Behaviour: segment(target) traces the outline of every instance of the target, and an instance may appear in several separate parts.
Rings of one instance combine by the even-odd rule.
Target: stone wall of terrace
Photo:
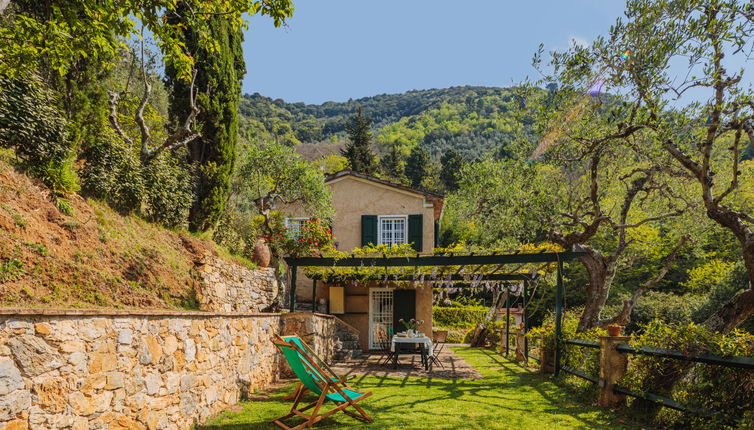
[[[295,333],[302,335],[317,332],[309,338],[319,356],[331,357],[335,342],[329,334],[335,324],[334,317],[317,314],[224,314],[165,312],[18,310],[0,310],[0,429],[42,429],[59,428],[79,430],[92,429],[188,429],[236,402],[245,392],[266,388],[279,374],[281,361],[270,339],[274,334]]]
[[[196,269],[201,281],[197,286],[196,296],[201,310],[212,312],[262,312],[268,309],[278,294],[278,284],[273,268],[261,268],[254,270],[232,261],[208,254],[196,261]]]

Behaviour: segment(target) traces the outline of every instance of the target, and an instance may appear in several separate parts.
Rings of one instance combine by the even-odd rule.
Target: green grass
[[[480,380],[453,380],[418,377],[395,378],[387,377],[357,376],[351,383],[360,390],[373,391],[373,396],[360,403],[374,419],[376,423],[362,426],[367,430],[388,429],[568,429],[596,428],[603,429],[640,428],[610,411],[573,400],[574,393],[555,384],[550,377],[524,369],[489,350],[466,348],[453,348],[455,352],[476,368],[485,378]],[[210,430],[277,429],[269,421],[288,412],[292,402],[277,400],[292,391],[292,386],[272,394],[270,400],[259,400],[240,403],[242,410],[237,412],[225,412],[200,429]],[[362,427],[359,422],[344,414],[338,414],[317,424],[313,428],[340,429]]]

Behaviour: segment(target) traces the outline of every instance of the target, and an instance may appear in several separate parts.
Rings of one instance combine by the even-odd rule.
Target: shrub
[[[580,370],[590,375],[598,375],[599,367],[599,349],[567,344],[562,344],[561,365]],[[564,313],[561,327],[562,339],[597,340],[599,336],[607,334],[604,329],[597,328],[577,333],[580,310],[571,310]],[[527,334],[530,340],[530,348],[536,348],[540,349],[544,347],[555,348],[555,320],[553,312],[546,316],[542,326],[530,330]],[[587,386],[580,380],[572,379],[578,386]],[[545,345],[541,344],[544,338]]]
[[[139,211],[146,186],[142,174],[140,162],[137,157],[126,148],[114,142],[118,138],[111,132],[103,130],[97,141],[84,150],[83,156],[87,161],[81,172],[81,176],[83,184],[82,191],[88,196],[105,201],[114,209],[122,214]]]
[[[739,262],[719,280],[716,284],[712,285],[708,294],[703,298],[703,302],[699,304],[698,309],[693,316],[693,321],[698,323],[704,321],[725,304],[731,300],[737,293],[747,288],[749,280],[744,264]]]
[[[67,123],[57,110],[53,93],[36,76],[23,79],[0,79],[0,146],[14,149],[21,168],[41,180],[58,195],[78,191],[78,184],[73,168],[72,150],[66,129]]]
[[[713,417],[706,419],[664,408],[657,418],[660,424],[680,428],[684,427],[699,428],[723,428],[754,425],[751,413],[754,408],[754,398],[751,394],[754,389],[754,371],[730,368],[705,364],[690,364],[684,361],[641,355],[630,355],[628,370],[621,383],[636,391],[651,392],[671,397],[682,404],[711,412]],[[693,323],[679,324],[669,324],[656,320],[642,327],[642,334],[632,339],[631,345],[667,348],[690,354],[703,352],[716,355],[754,357],[754,335],[740,331],[735,331],[727,335],[714,332],[704,326]],[[657,391],[665,380],[684,374],[671,393]],[[738,418],[745,418],[743,422],[737,422]]]
[[[467,307],[433,307],[433,325],[452,328],[469,328],[474,327],[483,321],[489,309],[481,306],[469,306]]]
[[[185,227],[189,210],[193,202],[194,194],[194,183],[193,178],[188,169],[174,157],[169,154],[162,154],[150,162],[143,171],[143,182],[149,186],[145,187],[144,199],[146,204],[145,215],[150,220],[172,228]]]
[[[631,322],[628,327],[628,331],[632,332],[653,320],[658,319],[668,322],[683,323],[691,322],[696,311],[704,300],[703,295],[693,294],[686,294],[681,296],[676,294],[657,291],[648,291],[639,299],[634,308],[631,315]],[[610,315],[606,311],[605,315]]]

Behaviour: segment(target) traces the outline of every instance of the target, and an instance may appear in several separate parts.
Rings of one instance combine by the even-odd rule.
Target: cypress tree
[[[398,145],[393,145],[390,150],[380,161],[380,167],[383,174],[401,182],[405,181],[405,175],[404,168],[402,164],[402,157],[396,146]]]
[[[216,224],[223,212],[229,193],[231,175],[235,161],[238,136],[238,110],[241,88],[241,81],[245,72],[242,48],[243,35],[239,26],[226,17],[216,15],[210,19],[209,28],[211,38],[216,42],[217,51],[209,51],[199,45],[197,34],[190,28],[185,31],[184,40],[189,51],[196,53],[196,75],[195,86],[200,92],[195,99],[200,112],[196,119],[202,135],[188,144],[189,161],[196,165],[196,190],[195,199],[189,213],[189,230],[194,231],[206,231]],[[171,113],[174,121],[184,121],[190,109],[189,94],[190,83],[177,79],[175,69],[166,66],[167,82],[172,86]]]
[[[464,164],[464,160],[458,152],[451,148],[442,155],[441,160],[441,164],[440,179],[448,191],[455,191],[458,187],[457,183],[460,176],[460,172]]]
[[[356,114],[350,118],[346,126],[349,141],[341,152],[344,157],[348,160],[349,167],[353,170],[366,174],[374,174],[377,166],[375,153],[370,148],[372,136],[371,125],[372,121],[364,115],[363,110],[360,106]]]
[[[427,152],[419,145],[416,145],[411,151],[406,163],[405,171],[412,187],[420,187],[422,182],[428,174],[429,156]]]

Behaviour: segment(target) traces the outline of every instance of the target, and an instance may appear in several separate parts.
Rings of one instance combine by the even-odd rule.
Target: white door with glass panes
[[[388,337],[389,329],[393,323],[393,289],[374,288],[369,290],[369,345],[370,349],[380,349],[379,342],[382,334],[386,340]]]

